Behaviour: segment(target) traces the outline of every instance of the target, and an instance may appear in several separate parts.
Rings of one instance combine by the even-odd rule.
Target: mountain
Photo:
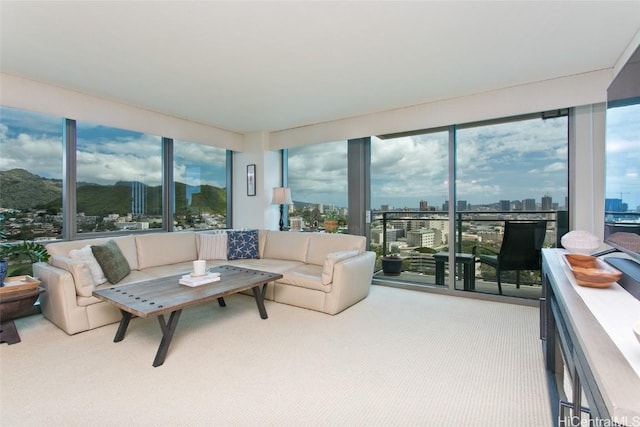
[[[62,180],[47,179],[33,174],[23,169],[13,169],[6,171],[0,171],[0,207],[5,208],[24,210],[33,208],[43,206],[57,199],[61,200],[62,188]]]
[[[36,208],[60,211],[62,206],[62,184],[60,180],[52,180],[40,177],[22,169],[14,169],[7,171],[0,171],[0,207],[5,208],[25,210]],[[105,216],[112,213],[123,215],[131,212],[132,188],[132,182],[126,181],[120,181],[113,185],[102,185],[90,183],[79,183],[76,194],[78,210],[88,216]],[[179,214],[191,213],[196,214],[200,212],[221,213],[226,212],[226,189],[205,185],[195,187],[176,182],[175,186],[176,210]],[[162,215],[162,187],[137,184],[140,188],[140,192],[145,195],[143,199],[145,212],[154,215]]]

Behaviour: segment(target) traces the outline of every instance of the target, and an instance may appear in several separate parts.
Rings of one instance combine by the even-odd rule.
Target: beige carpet
[[[155,369],[151,365],[161,336],[157,319],[133,319],[124,342],[112,343],[117,324],[69,336],[38,315],[17,321],[22,344],[0,344],[0,425],[5,426],[460,426],[541,426],[552,425],[538,331],[538,311],[534,308],[373,286],[369,297],[336,317],[272,302],[266,304],[270,319],[261,321],[253,298],[242,295],[228,297],[226,309],[215,304],[184,310],[164,365]]]

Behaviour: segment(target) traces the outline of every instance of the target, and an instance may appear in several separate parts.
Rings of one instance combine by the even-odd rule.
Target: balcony
[[[559,237],[568,231],[568,211],[538,210],[534,211],[463,211],[456,214],[454,239],[449,238],[449,220],[448,213],[444,211],[391,211],[375,212],[371,226],[371,249],[378,253],[373,283],[383,283],[421,287],[447,289],[450,275],[455,274],[455,290],[498,295],[498,289],[495,270],[489,266],[475,262],[473,268],[468,270],[474,277],[465,279],[465,271],[463,262],[456,262],[453,271],[444,263],[444,280],[440,278],[436,279],[436,253],[441,252],[448,252],[450,245],[455,246],[457,254],[468,254],[462,257],[468,263],[474,245],[480,244],[499,250],[502,243],[505,221],[530,220],[546,220],[548,224],[543,247],[559,247]],[[541,296],[540,271],[521,272],[520,286],[516,286],[516,272],[503,272],[502,278],[503,295],[513,297],[537,300]],[[400,275],[394,276],[387,275],[382,271],[381,258],[391,253],[397,254],[402,258],[403,270]]]

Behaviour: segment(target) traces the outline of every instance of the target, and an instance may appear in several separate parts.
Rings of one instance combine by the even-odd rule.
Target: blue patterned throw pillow
[[[228,260],[241,259],[255,259],[259,258],[258,239],[258,230],[231,230],[227,232]]]

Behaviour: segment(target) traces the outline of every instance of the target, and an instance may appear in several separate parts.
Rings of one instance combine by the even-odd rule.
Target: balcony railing
[[[504,221],[547,220],[547,230],[544,247],[558,247],[560,237],[568,231],[568,211],[544,210],[535,211],[465,211],[457,212],[455,218],[455,239],[449,238],[449,219],[447,211],[388,211],[374,212],[371,228],[371,247],[379,253],[378,267],[380,258],[392,252],[400,254],[403,259],[404,273],[393,280],[435,285],[435,260],[432,255],[437,252],[448,251],[450,246],[455,245],[455,253],[471,253],[471,248],[482,241],[483,245],[490,244],[498,250],[502,242]],[[476,283],[482,285],[483,281],[488,281],[495,285],[495,278],[478,269],[476,273]],[[524,284],[539,284],[539,272],[525,277]],[[457,279],[463,280],[463,264],[456,263],[455,273]],[[430,230],[431,238],[422,238],[415,230]],[[510,282],[509,273],[504,273],[502,282]],[[375,277],[383,276],[379,270]],[[497,291],[497,285],[489,288]],[[481,285],[475,289],[481,291]]]

